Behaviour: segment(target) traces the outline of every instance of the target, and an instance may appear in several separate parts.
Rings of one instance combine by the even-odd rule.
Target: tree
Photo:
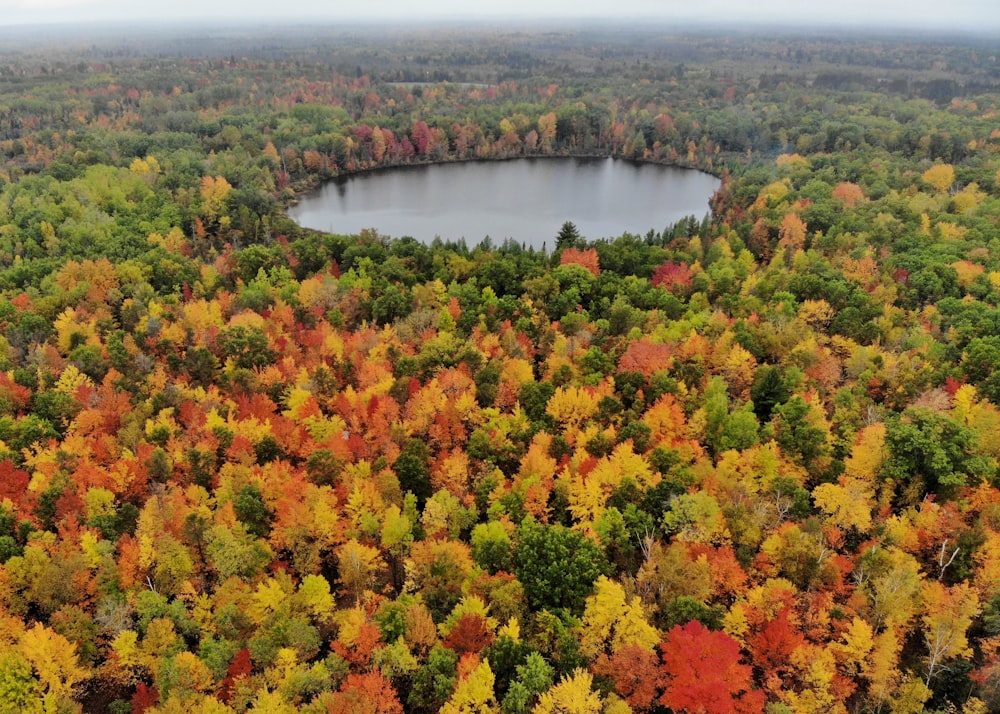
[[[940,164],[927,169],[922,175],[923,180],[940,193],[944,193],[954,184],[955,178],[955,172],[953,167],[949,164]]]
[[[503,699],[501,709],[504,714],[524,714],[529,711],[539,695],[549,689],[553,683],[554,670],[538,652],[530,651],[521,664],[516,665],[516,677],[511,683]]]
[[[603,551],[596,543],[579,533],[564,527],[544,525],[528,519],[518,530],[514,556],[514,571],[523,586],[530,605],[535,608],[566,608],[579,613],[597,578],[611,571]]]
[[[853,528],[863,533],[870,529],[872,522],[871,514],[873,493],[867,481],[842,475],[836,484],[826,483],[818,485],[813,491],[813,497],[818,508],[828,515],[828,522],[845,529]]]
[[[654,286],[662,288],[676,295],[686,295],[690,294],[695,273],[687,263],[678,263],[672,260],[668,260],[657,268],[649,280]]]
[[[480,663],[459,681],[452,696],[441,709],[441,714],[498,714],[499,710],[494,693],[494,675],[487,660]]]
[[[570,245],[563,249],[560,255],[560,265],[579,265],[583,267],[596,277],[600,274],[599,259],[597,250],[593,248],[585,250],[578,249],[574,245]],[[557,241],[557,250],[559,247],[559,242],[564,240],[563,231],[560,231]],[[575,242],[576,239],[571,239]]]
[[[977,337],[969,342],[962,357],[961,364],[962,370],[970,382],[974,384],[982,394],[996,404],[1000,404],[1000,370],[994,369],[1000,360],[1000,340],[995,335],[985,337]]]
[[[201,179],[200,193],[202,200],[202,215],[211,220],[218,219],[223,210],[227,199],[233,187],[223,176],[206,176]]]
[[[774,690],[779,691],[783,688],[782,676],[787,673],[791,665],[791,654],[805,642],[805,638],[790,621],[790,608],[784,606],[774,618],[767,621],[758,631],[747,637],[747,648],[751,653],[753,663],[763,671],[767,683],[775,682]]]
[[[713,593],[712,568],[707,558],[699,558],[693,551],[691,544],[680,540],[675,540],[665,547],[658,541],[652,542],[648,548],[646,558],[637,575],[637,587],[647,600],[655,599],[662,611],[679,598],[687,598],[699,603],[705,603]]]
[[[662,680],[659,657],[655,651],[635,644],[620,648],[610,656],[602,655],[595,661],[594,670],[596,674],[609,678],[614,685],[615,691],[636,711],[646,711],[653,707],[661,691]]]
[[[805,465],[825,456],[828,450],[828,428],[822,413],[817,409],[815,404],[811,404],[797,394],[786,402],[774,409],[774,424],[776,441],[785,453],[799,463]]]
[[[593,677],[583,669],[577,669],[570,675],[565,677],[557,684],[542,694],[532,711],[535,714],[600,714],[602,706],[601,699],[598,693],[592,691]]]
[[[837,185],[832,192],[832,198],[841,201],[846,208],[853,208],[865,198],[863,190],[858,184],[844,181]]]
[[[557,118],[555,112],[549,112],[540,116],[537,122],[538,132],[541,138],[541,147],[544,153],[551,153],[556,136],[557,130]]]
[[[786,254],[791,255],[796,251],[804,248],[806,240],[806,225],[798,215],[794,213],[787,213],[783,219],[779,231],[779,245],[786,249]]]
[[[966,656],[971,654],[967,638],[967,631],[980,609],[977,593],[965,582],[949,588],[938,581],[932,580],[924,583],[922,592],[925,612],[922,619],[924,627],[924,640],[928,650],[925,684],[929,686],[932,680],[941,672],[947,669],[947,661],[959,656]]]
[[[616,582],[601,575],[594,584],[594,595],[587,598],[580,626],[581,652],[592,659],[602,652],[613,653],[628,645],[636,645],[652,650],[659,641],[659,633],[647,621],[638,597],[627,598],[624,589]]]
[[[407,705],[421,712],[439,712],[441,708],[450,698],[455,688],[457,676],[456,672],[458,657],[453,651],[436,644],[428,654],[426,663],[415,672],[412,678],[412,686],[407,699]]]
[[[508,530],[500,521],[491,521],[487,523],[476,525],[472,531],[471,535],[472,555],[477,564],[491,573],[510,570],[512,543]]]
[[[463,543],[449,540],[416,541],[411,548],[410,560],[407,565],[408,587],[418,588],[424,594],[424,600],[428,608],[439,621],[447,615],[461,599],[463,585],[473,568],[473,562],[469,547]]]
[[[396,691],[391,682],[378,672],[374,671],[360,674],[355,673],[349,674],[333,698],[327,710],[344,714],[402,714],[403,710]]]
[[[337,549],[338,569],[341,583],[347,592],[352,593],[355,597],[356,601],[360,601],[363,592],[372,586],[375,573],[384,566],[378,550],[359,543],[352,538]]]
[[[683,626],[676,626],[668,632],[661,646],[663,687],[660,703],[678,712],[688,712],[692,714],[721,714],[741,712],[749,713],[763,711],[764,693],[752,688],[752,672],[750,667],[740,662],[740,650],[738,642],[724,633],[707,630],[699,622],[693,621]]]
[[[977,438],[976,433],[946,415],[936,413],[924,407],[915,407],[906,410],[901,416],[887,420],[885,443],[888,454],[882,465],[882,476],[896,484],[904,503],[916,504],[929,492],[947,498],[956,494],[959,487],[976,484],[993,473],[994,469],[990,462],[977,452]]]
[[[421,508],[432,492],[429,464],[430,452],[426,443],[419,439],[409,439],[393,464],[393,469],[397,474],[401,488],[414,494],[417,499],[417,507]]]
[[[556,237],[556,251],[561,251],[568,248],[575,248],[581,237],[577,228],[574,223],[566,220],[562,225]]]
[[[30,664],[38,678],[42,695],[43,707],[46,712],[54,712],[65,706],[72,695],[76,685],[87,677],[87,672],[79,666],[76,654],[76,647],[60,635],[37,622],[33,627],[21,636],[20,649],[24,657]]]
[[[23,714],[42,714],[42,695],[39,681],[33,676],[31,663],[20,653],[15,650],[0,653],[0,712],[12,714],[16,712]]]

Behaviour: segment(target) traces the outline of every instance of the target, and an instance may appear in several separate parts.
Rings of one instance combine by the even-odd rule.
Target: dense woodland
[[[417,30],[217,34],[1,44],[0,100],[0,712],[606,713],[1000,712],[1000,42],[974,38],[773,36],[586,27]],[[514,245],[422,244],[402,236],[316,234],[287,221],[282,209],[321,181],[354,171],[422,162],[588,154],[697,167],[723,178],[709,217],[622,236],[581,236],[569,220],[544,253]]]

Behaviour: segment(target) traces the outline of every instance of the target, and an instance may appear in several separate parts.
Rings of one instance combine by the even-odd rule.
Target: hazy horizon
[[[262,22],[286,24],[308,23],[369,22],[531,20],[541,21],[598,19],[637,20],[698,24],[788,25],[814,27],[851,27],[871,29],[918,29],[986,33],[1000,31],[1000,11],[993,0],[956,0],[947,8],[929,0],[844,0],[834,5],[806,6],[795,0],[765,0],[753,5],[737,0],[704,0],[698,3],[666,3],[661,0],[619,0],[610,12],[607,2],[552,0],[542,5],[532,0],[514,0],[469,11],[469,4],[458,0],[433,0],[417,6],[404,0],[371,0],[363,5],[332,6],[320,0],[305,0],[289,5],[258,1],[219,0],[213,3],[179,0],[169,3],[129,2],[125,0],[0,0],[0,28],[44,24],[158,22]]]

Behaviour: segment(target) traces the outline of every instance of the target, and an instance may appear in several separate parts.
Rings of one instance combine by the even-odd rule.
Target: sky
[[[822,3],[805,0],[587,0],[501,0],[484,3],[467,0],[297,0],[282,2],[275,0],[49,0],[0,0],[0,25],[155,20],[282,20],[290,23],[370,20],[374,22],[417,19],[423,20],[517,18],[648,18],[669,22],[742,23],[746,22],[877,27],[922,27],[932,30],[1000,31],[1000,2],[993,0],[843,0]]]

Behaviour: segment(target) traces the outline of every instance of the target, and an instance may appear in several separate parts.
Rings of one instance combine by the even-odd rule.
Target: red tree
[[[130,702],[132,706],[132,714],[143,714],[146,710],[155,706],[159,699],[159,695],[158,690],[154,687],[148,687],[143,683],[139,683],[133,696]]]
[[[25,496],[30,477],[27,472],[17,468],[11,460],[6,459],[0,462],[0,500],[8,498],[16,504]]]
[[[460,654],[471,653],[477,653],[493,641],[493,632],[489,627],[485,618],[477,614],[468,613],[459,617],[451,631],[443,641],[444,645]]]
[[[598,251],[593,248],[585,250],[581,250],[574,247],[568,247],[560,254],[560,265],[569,265],[574,264],[582,266],[595,276],[598,276],[600,272]]]
[[[662,679],[657,654],[634,643],[623,647],[610,656],[603,654],[594,663],[593,669],[595,673],[610,678],[614,685],[616,691],[635,711],[646,711],[652,707],[658,694],[662,689]]]
[[[390,681],[376,671],[363,674],[350,674],[327,708],[331,714],[402,714],[403,710],[395,690]]]
[[[692,714],[712,714],[755,713],[763,710],[765,698],[762,692],[751,688],[752,671],[749,666],[740,663],[740,648],[738,642],[724,633],[708,630],[695,620],[683,626],[674,626],[661,644],[664,691],[660,698],[661,704],[678,712],[688,712]]]
[[[775,618],[767,622],[759,631],[748,638],[748,648],[752,654],[752,660],[764,673],[764,687],[775,692],[782,687],[782,677],[787,674],[792,652],[805,643],[805,638],[789,621],[790,609],[786,607],[781,609]]]
[[[690,290],[694,275],[690,268],[687,264],[668,261],[658,267],[651,278],[651,282],[654,286],[661,287],[675,294],[687,294]]]
[[[233,689],[237,680],[249,677],[252,672],[252,664],[250,652],[247,648],[241,648],[234,656],[228,668],[226,677],[222,680],[219,690],[219,699],[224,702],[228,703],[232,697]]]

